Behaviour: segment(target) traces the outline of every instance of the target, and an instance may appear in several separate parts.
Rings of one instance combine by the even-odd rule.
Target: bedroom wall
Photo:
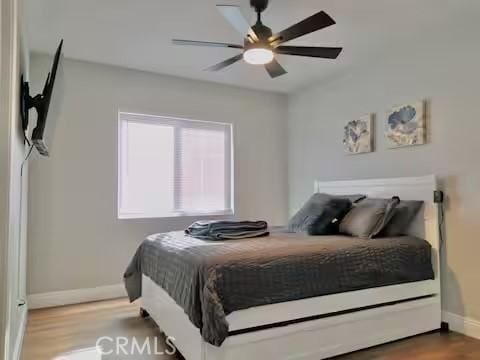
[[[462,24],[443,22],[441,28],[432,28],[403,44],[397,44],[374,56],[371,62],[352,69],[342,77],[300,91],[289,98],[288,132],[289,136],[289,182],[290,212],[294,212],[312,192],[314,179],[325,180],[412,176],[438,174],[448,197],[446,217],[447,241],[446,263],[444,267],[444,308],[450,312],[480,320],[480,274],[478,264],[480,224],[478,217],[480,206],[480,168],[478,164],[480,121],[479,93],[480,73],[477,66],[480,62],[480,49],[477,44],[478,23],[474,16],[462,16]],[[391,106],[418,99],[427,99],[429,103],[430,133],[429,145],[391,150],[387,149],[383,133],[387,109]],[[376,131],[377,151],[371,154],[352,156],[344,155],[342,144],[343,127],[346,122],[369,112],[377,114]]]
[[[117,113],[119,109],[136,112],[173,116],[212,121],[230,122],[234,124],[235,158],[236,211],[238,219],[265,219],[274,224],[285,224],[287,210],[286,125],[287,100],[285,96],[172,77],[79,61],[65,60],[63,68],[59,75],[49,121],[55,129],[50,139],[52,154],[50,158],[35,157],[31,163],[28,260],[28,293],[32,294],[71,289],[80,289],[121,283],[124,269],[140,243],[147,234],[184,229],[194,218],[180,218],[137,220],[117,220]],[[51,61],[49,57],[35,54],[31,60],[31,78],[36,90],[42,86]]]

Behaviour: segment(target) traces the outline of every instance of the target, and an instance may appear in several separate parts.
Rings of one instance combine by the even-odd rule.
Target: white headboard
[[[413,222],[407,233],[427,240],[431,244],[433,251],[432,256],[432,260],[436,276],[439,282],[440,276],[439,258],[440,246],[439,217],[438,207],[433,201],[433,193],[437,188],[437,178],[433,175],[428,175],[430,176],[381,179],[356,180],[344,181],[315,181],[314,187],[314,191],[338,195],[355,194],[363,194],[369,197],[384,198],[389,198],[393,196],[398,196],[403,200],[423,200],[425,203],[423,214],[422,211]]]

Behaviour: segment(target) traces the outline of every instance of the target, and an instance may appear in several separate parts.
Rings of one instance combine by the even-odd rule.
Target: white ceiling
[[[277,92],[291,92],[317,81],[325,80],[346,71],[352,66],[374,60],[383,53],[388,46],[403,46],[416,35],[444,22],[449,17],[461,15],[460,7],[474,2],[466,0],[273,0],[264,15],[264,22],[275,31],[281,30],[323,9],[337,21],[336,25],[291,42],[291,44],[318,46],[344,46],[344,51],[338,60],[327,60],[278,55],[279,60],[289,73],[274,80],[270,79],[264,69],[240,62],[218,73],[206,72],[202,69],[237,54],[239,50],[220,48],[184,47],[171,45],[171,38],[212,41],[242,42],[241,36],[227,23],[216,9],[214,0],[24,0],[29,46],[34,52],[53,53],[60,37],[65,39],[64,52],[66,57],[178,76]],[[253,14],[248,5],[249,0],[219,0],[220,3],[241,5],[247,18],[253,18]]]

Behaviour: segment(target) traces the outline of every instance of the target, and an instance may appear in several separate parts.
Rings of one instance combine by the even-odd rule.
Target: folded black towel
[[[239,239],[265,236],[269,234],[267,222],[263,221],[197,221],[188,227],[185,231],[185,233],[193,237],[208,240],[218,240]]]

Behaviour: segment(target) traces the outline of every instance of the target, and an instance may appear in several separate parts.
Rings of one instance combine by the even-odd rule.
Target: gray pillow
[[[366,199],[355,205],[343,219],[340,224],[339,230],[342,233],[366,239],[370,239],[379,234],[390,220],[394,214],[394,210],[401,200],[397,197],[390,199]]]
[[[406,235],[406,232],[412,222],[422,207],[424,203],[423,201],[401,201],[397,206],[394,211],[392,218],[378,236],[381,237],[393,237],[397,236]]]
[[[324,228],[333,221],[337,216],[344,215],[351,207],[352,203],[365,198],[365,195],[349,195],[337,196],[321,193],[317,193],[312,196],[294,216],[290,220],[288,224],[288,232],[311,232],[312,236],[314,234],[320,235],[323,231],[331,231]]]

